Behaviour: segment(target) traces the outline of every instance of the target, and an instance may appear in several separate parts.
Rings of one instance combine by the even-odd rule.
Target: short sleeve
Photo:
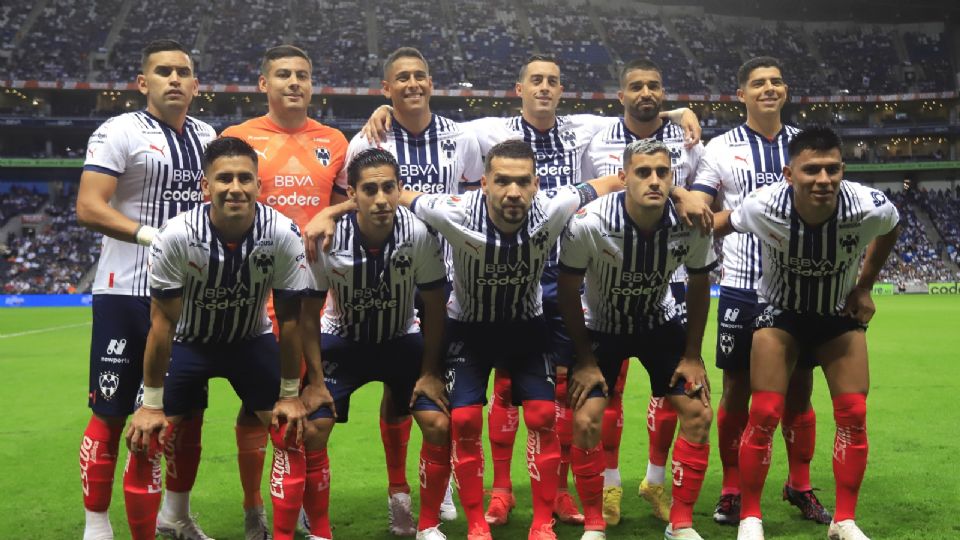
[[[329,290],[330,285],[327,273],[327,254],[321,253],[315,262],[311,263],[309,267],[309,282],[306,289],[306,295],[316,297],[322,296]]]
[[[590,217],[587,209],[581,207],[567,224],[562,234],[562,238],[559,262],[560,271],[584,275],[589,265],[593,251],[593,239],[587,224]]]
[[[582,165],[581,178],[586,181],[599,177],[598,169],[596,165],[595,159],[602,143],[603,134],[598,132],[591,140],[584,154]]]
[[[446,269],[443,259],[443,255],[440,242],[437,236],[421,223],[418,223],[416,228],[418,237],[417,248],[414,254],[414,277],[417,287],[425,290],[444,285],[446,281]]]
[[[687,177],[686,181],[686,185],[679,187],[691,188],[696,180],[699,173],[699,165],[704,159],[706,151],[704,146],[700,141],[696,145],[686,150],[686,155],[692,174]]]
[[[505,118],[490,117],[471,120],[472,121],[461,123],[461,125],[473,133],[478,143],[481,155],[485,156],[490,149],[497,144],[511,138],[519,138],[519,136],[511,137],[509,132],[504,126]]]
[[[274,272],[271,286],[276,297],[293,296],[302,294],[309,287],[309,281],[304,247],[301,233],[297,225],[291,220],[284,218],[278,225],[279,240],[275,254]]]
[[[347,193],[348,181],[348,166],[355,157],[363,151],[373,147],[362,133],[357,133],[351,140],[347,147],[346,156],[344,160],[343,165],[340,169],[335,180],[334,187],[334,192],[344,195]]]
[[[882,191],[871,189],[870,192],[871,199],[874,206],[874,212],[871,212],[876,216],[877,222],[877,234],[882,235],[887,234],[899,224],[900,220],[899,212],[896,207]]]
[[[722,151],[723,147],[718,144],[708,144],[704,150],[701,158],[697,167],[693,184],[690,189],[693,191],[700,191],[706,193],[712,197],[716,197],[721,189],[723,181],[721,167]]]
[[[127,159],[130,153],[128,136],[124,127],[121,117],[114,117],[103,123],[90,137],[88,141],[86,157],[83,170],[96,172],[118,177],[125,172],[127,165]]]
[[[732,211],[730,217],[731,225],[735,232],[759,234],[757,216],[763,211],[760,199],[761,195],[765,190],[761,189],[752,192],[744,199],[743,203]]]
[[[483,159],[479,143],[475,134],[465,126],[461,124],[462,133],[460,137],[462,144],[459,156],[462,162],[462,174],[459,180],[461,187],[473,187],[479,185],[483,171]]]
[[[149,261],[148,266],[151,297],[166,298],[182,296],[184,284],[184,268],[187,263],[185,259],[184,238],[179,228],[170,225],[176,222],[169,222],[160,229],[155,236],[149,249]]]
[[[698,231],[690,230],[690,248],[684,260],[684,264],[690,274],[706,273],[714,269],[717,265],[717,259],[715,251],[713,248],[713,234],[703,235]]]
[[[460,222],[464,211],[464,204],[467,196],[443,194],[425,194],[417,197],[413,200],[410,209],[420,220],[437,230],[443,231],[448,229],[448,225],[452,222]]]

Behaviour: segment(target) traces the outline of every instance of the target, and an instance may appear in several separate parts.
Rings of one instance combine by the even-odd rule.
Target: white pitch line
[[[89,322],[81,323],[51,327],[20,332],[7,334],[0,334],[0,339],[10,338],[41,333],[44,333],[59,330],[91,325],[90,321]]]

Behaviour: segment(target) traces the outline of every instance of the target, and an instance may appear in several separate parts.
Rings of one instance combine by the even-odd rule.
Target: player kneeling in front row
[[[306,412],[298,396],[301,349],[299,330],[300,296],[309,283],[300,231],[292,221],[271,208],[256,202],[260,187],[256,153],[247,143],[235,138],[222,138],[209,143],[204,154],[203,195],[211,201],[170,219],[156,235],[150,249],[149,281],[151,294],[151,324],[144,357],[144,405],[135,412],[126,439],[133,452],[159,453],[156,433],[168,423],[177,424],[187,412],[202,407],[209,378],[227,377],[246,407],[274,429],[275,471],[286,471],[270,489],[274,497],[275,539],[291,539],[300,504],[283,496],[289,485],[303,485],[303,454],[299,444]],[[270,289],[273,293],[280,330],[279,348],[264,307]],[[136,477],[149,479],[158,462],[151,458]],[[288,423],[282,436],[278,425],[284,420]]]
[[[869,380],[865,330],[876,309],[869,294],[899,234],[899,216],[893,204],[879,191],[845,180],[840,137],[830,129],[817,127],[799,132],[789,144],[790,164],[783,169],[786,182],[753,191],[729,217],[731,230],[754,233],[762,242],[762,272],[759,290],[762,309],[756,319],[750,363],[752,400],[749,421],[741,443],[739,456],[742,500],[738,540],[764,540],[759,500],[768,468],[772,437],[784,412],[784,396],[799,356],[811,354],[820,361],[833,401],[836,430],[833,458],[837,506],[827,533],[830,540],[867,540],[854,521],[857,500],[867,461],[866,402]],[[865,250],[866,254],[858,279],[857,268]]]
[[[357,212],[343,216],[335,226],[330,252],[322,253],[311,266],[314,282],[308,299],[303,301],[302,322],[309,383],[303,390],[303,400],[311,414],[306,436],[307,483],[303,503],[313,538],[332,539],[328,510],[330,479],[326,444],[335,422],[346,422],[350,395],[366,383],[380,380],[390,387],[395,409],[406,415],[411,408],[423,435],[420,466],[420,512],[417,540],[438,540],[446,538],[438,529],[440,506],[446,492],[451,471],[448,412],[441,369],[446,277],[439,239],[407,209],[398,207],[400,197],[399,166],[390,152],[374,148],[359,153],[348,166],[348,196],[356,203]],[[423,335],[414,307],[414,292],[418,289],[423,302]],[[326,297],[326,310],[320,318]]]
[[[626,191],[600,198],[581,209],[568,223],[561,245],[559,290],[560,308],[575,349],[576,361],[570,383],[570,401],[575,410],[572,469],[586,518],[583,540],[605,539],[602,505],[604,458],[600,440],[604,411],[624,358],[638,356],[649,374],[653,397],[667,397],[680,419],[680,434],[673,451],[673,499],[666,539],[701,539],[692,526],[692,511],[703,481],[709,454],[709,429],[712,418],[708,382],[700,351],[709,303],[709,271],[717,265],[710,235],[704,236],[682,223],[668,197],[672,181],[670,151],[663,142],[644,138],[628,145],[623,153],[624,169],[619,174]],[[690,272],[687,295],[688,325],[685,330],[669,287],[671,275],[682,264]],[[582,305],[579,289],[586,277]]]

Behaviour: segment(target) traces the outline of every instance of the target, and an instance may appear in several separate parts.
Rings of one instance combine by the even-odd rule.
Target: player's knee
[[[775,429],[783,415],[784,409],[784,395],[774,392],[758,392],[753,395],[750,411],[750,423],[767,428],[771,430]]]
[[[723,374],[723,390],[722,401],[725,409],[733,411],[740,411],[747,412],[749,405],[751,393],[750,380],[750,374],[749,370],[725,370]]]
[[[578,440],[585,440],[594,443],[599,440],[601,433],[603,417],[603,412],[601,409],[599,414],[595,414],[586,407],[582,407],[575,412],[573,419],[573,426]]]
[[[321,418],[309,421],[305,424],[303,437],[305,447],[309,450],[320,450],[326,448],[328,440],[334,424],[332,419]]]
[[[435,411],[420,411],[415,413],[415,417],[425,439],[432,444],[439,445],[444,445],[449,444],[450,421],[446,415],[441,412]]]
[[[529,400],[523,402],[523,407],[524,421],[528,431],[549,431],[554,429],[555,425],[556,408],[553,401],[539,400]]]
[[[482,433],[482,413],[480,404],[471,406],[461,407],[452,409],[450,423],[451,431],[455,433],[458,439],[479,439]]]
[[[506,408],[512,406],[511,380],[509,376],[498,371],[495,376],[493,396],[494,405]]]
[[[121,427],[125,424],[127,416],[106,416],[101,414],[93,413],[94,418],[95,417],[103,423],[112,428]]]
[[[834,414],[835,419],[838,425],[864,426],[866,422],[867,407],[866,400],[866,394],[860,393],[848,393],[839,395],[833,398]]]
[[[698,400],[694,400],[695,402],[684,408],[682,416],[680,416],[680,428],[689,441],[704,442],[709,438],[710,427],[713,419],[713,412],[711,407],[704,407]]]

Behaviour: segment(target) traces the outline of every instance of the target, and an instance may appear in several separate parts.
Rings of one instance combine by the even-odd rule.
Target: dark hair
[[[526,59],[519,73],[517,82],[522,82],[525,76],[528,65],[534,62],[545,62],[552,63],[560,67],[558,60],[553,55],[539,54],[533,54]]]
[[[536,157],[528,142],[518,139],[511,139],[493,146],[486,155],[484,166],[485,173],[491,172],[491,165],[494,158],[525,159],[529,159],[535,168]]]
[[[389,152],[381,148],[369,148],[356,155],[350,162],[347,168],[347,176],[349,186],[355,188],[360,178],[362,171],[369,168],[383,166],[390,166],[393,170],[399,183],[400,175],[399,166],[394,156]]]
[[[170,39],[160,39],[149,42],[145,45],[141,52],[141,73],[145,73],[147,63],[151,55],[158,52],[173,51],[180,51],[187,55],[192,65],[193,61],[189,51],[181,44],[177,41]]]
[[[645,155],[653,155],[657,153],[663,153],[670,157],[669,150],[665,143],[654,138],[648,138],[644,139],[638,139],[627,145],[624,149],[622,157],[622,162],[625,168],[630,164],[634,155],[642,154]]]
[[[771,68],[776,68],[782,72],[782,65],[779,59],[769,56],[758,56],[750,59],[740,66],[737,72],[737,82],[739,87],[743,87],[748,83],[750,75],[755,69],[766,67]]]
[[[414,58],[422,61],[429,75],[429,67],[428,63],[422,54],[418,49],[411,47],[400,47],[388,55],[384,61],[383,70],[384,79],[386,79],[389,70],[394,62],[401,58]]]
[[[256,168],[258,165],[258,157],[255,151],[248,143],[241,139],[234,137],[221,137],[209,143],[204,151],[203,158],[203,170],[206,172],[213,162],[222,157],[243,156],[249,157]]]
[[[815,125],[806,128],[794,135],[788,146],[788,152],[791,161],[805,150],[810,150],[817,153],[824,153],[836,149],[842,153],[842,142],[841,138],[835,131],[830,128],[825,126]]]
[[[633,59],[622,66],[619,72],[619,82],[622,88],[623,87],[627,74],[632,71],[636,70],[655,71],[662,76],[662,70],[656,63],[648,59]]]
[[[262,75],[267,76],[269,73],[269,65],[272,61],[283,58],[297,57],[305,59],[312,70],[312,61],[304,50],[293,45],[285,44],[267,49],[262,59],[260,69]]]

